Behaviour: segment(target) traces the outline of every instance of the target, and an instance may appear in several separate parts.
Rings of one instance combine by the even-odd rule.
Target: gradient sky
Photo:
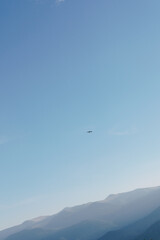
[[[108,194],[126,191],[141,187],[160,186],[160,56],[160,0],[66,0],[62,1],[48,0],[0,0],[0,7],[0,230],[19,223],[25,220],[42,215],[52,214],[65,207],[105,198]],[[86,130],[93,130],[93,134],[87,134]]]

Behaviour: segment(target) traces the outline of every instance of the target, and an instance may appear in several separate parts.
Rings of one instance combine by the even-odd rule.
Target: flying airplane
[[[92,133],[93,131],[92,130],[88,130],[87,133]]]

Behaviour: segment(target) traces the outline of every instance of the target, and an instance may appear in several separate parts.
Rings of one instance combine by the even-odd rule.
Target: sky
[[[65,207],[105,199],[109,194],[127,191],[137,188],[159,186],[160,182],[159,170],[160,166],[160,93],[160,0],[154,0],[65,0],[61,1],[49,0],[0,0],[0,7],[0,230],[20,223],[25,220],[43,215],[50,215],[59,211]],[[86,130],[92,130],[92,134],[87,134]]]

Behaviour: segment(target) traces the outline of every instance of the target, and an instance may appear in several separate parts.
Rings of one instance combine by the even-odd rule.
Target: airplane
[[[93,131],[92,130],[88,130],[87,133],[92,133]]]

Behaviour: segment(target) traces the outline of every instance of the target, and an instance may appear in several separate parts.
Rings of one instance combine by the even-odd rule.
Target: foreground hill
[[[142,220],[137,221],[134,223],[121,229],[115,231],[111,231],[107,232],[104,236],[99,239],[100,240],[128,240],[139,239],[139,234],[140,236],[142,235],[154,224],[159,221],[160,221],[160,207],[159,207],[150,214],[144,218],[140,219]],[[144,239],[143,237],[142,239]]]
[[[105,200],[86,204],[70,208],[66,208],[57,214],[50,216],[38,219],[34,219],[26,222],[18,226],[4,230],[0,232],[0,240],[2,240],[14,234],[14,239],[17,240],[20,233],[21,235],[21,239],[25,240],[25,233],[30,234],[30,237],[27,239],[32,239],[31,235],[35,233],[36,240],[40,240],[42,235],[48,237],[52,234],[52,239],[54,240],[53,234],[58,234],[56,239],[60,238],[71,239],[87,240],[91,238],[96,239],[103,235],[107,231],[119,229],[136,221],[146,216],[159,207],[160,203],[160,187],[153,188],[139,189],[129,192],[123,193],[108,196]]]
[[[160,221],[157,222],[147,229],[144,233],[140,235],[136,238],[133,240],[140,240],[144,239],[148,240],[152,239],[155,240],[159,240],[160,238]]]

